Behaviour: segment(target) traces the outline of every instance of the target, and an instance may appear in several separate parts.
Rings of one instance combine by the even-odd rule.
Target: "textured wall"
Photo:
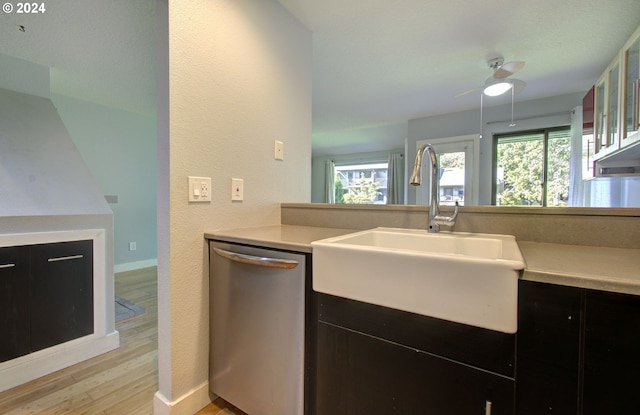
[[[115,242],[114,246],[116,271],[119,265],[124,266],[144,261],[151,262],[157,259],[156,210],[156,122],[155,117],[134,113],[68,97],[53,94],[51,98],[78,149],[104,195],[116,195],[119,202],[110,204],[114,217]],[[136,242],[137,247],[136,251],[129,251],[128,246],[129,242]]]
[[[158,119],[159,213],[159,351],[160,389],[156,397],[156,412],[163,412],[177,402],[207,398],[206,385],[208,374],[208,256],[203,233],[215,229],[280,223],[280,201],[310,201],[311,133],[311,33],[274,0],[225,0],[219,1],[168,2],[168,75],[159,68],[159,81],[168,76],[168,114],[163,112],[165,97],[160,86]],[[189,175],[212,177],[212,203],[188,204],[187,199],[187,179]],[[244,178],[244,202],[231,202],[231,178]],[[273,146],[276,139],[284,142],[284,161],[273,160]],[[169,121],[167,136],[161,125],[167,115]],[[193,410],[186,404],[176,412]],[[160,1],[157,8],[167,8],[167,3]],[[170,164],[167,172],[164,167],[165,159]],[[167,251],[169,259],[161,257]]]
[[[68,133],[50,99],[0,89],[0,216],[31,216],[73,214],[110,214],[111,212],[101,192]]]

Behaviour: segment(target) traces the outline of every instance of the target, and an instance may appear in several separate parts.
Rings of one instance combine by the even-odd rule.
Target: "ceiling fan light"
[[[485,87],[483,93],[489,96],[498,96],[508,91],[512,86],[512,84],[508,82],[499,82],[489,85]]]

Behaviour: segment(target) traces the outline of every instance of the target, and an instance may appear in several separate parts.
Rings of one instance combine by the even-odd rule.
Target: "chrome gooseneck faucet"
[[[444,216],[440,214],[438,199],[438,164],[436,154],[434,148],[429,144],[424,144],[419,149],[417,153],[412,176],[410,181],[410,185],[417,186],[421,185],[421,171],[422,159],[425,152],[428,153],[431,165],[431,193],[429,213],[429,218],[428,231],[432,233],[440,232],[440,226],[444,226],[453,227],[458,214],[458,203],[456,200],[454,212],[452,216]]]

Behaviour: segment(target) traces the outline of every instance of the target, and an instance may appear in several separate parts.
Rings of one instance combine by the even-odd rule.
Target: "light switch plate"
[[[231,200],[234,201],[242,201],[243,199],[243,179],[233,178],[232,177],[231,184]]]
[[[211,202],[211,177],[204,177],[188,176],[188,202]]]
[[[281,141],[276,140],[274,144],[274,156],[275,160],[284,160],[283,151],[283,142]]]

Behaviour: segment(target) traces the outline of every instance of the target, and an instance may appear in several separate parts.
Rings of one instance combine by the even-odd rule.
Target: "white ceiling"
[[[491,74],[486,63],[487,59],[499,55],[507,61],[526,61],[526,66],[513,77],[526,81],[527,87],[515,97],[516,102],[588,90],[606,68],[627,39],[640,24],[640,0],[359,0],[278,0],[313,31],[313,117],[314,151],[340,143],[347,149],[350,142],[381,141],[373,149],[382,148],[392,134],[404,131],[402,126],[408,119],[479,108],[479,92],[455,99],[455,94],[480,86]],[[485,105],[504,104],[504,97],[485,99]],[[383,128],[361,130],[361,128],[388,124]],[[391,124],[403,122],[399,129]]]
[[[51,67],[51,92],[148,115],[156,112],[155,43],[155,0],[116,1],[112,0],[89,1],[85,0],[56,0],[45,2],[46,12],[37,14],[2,13],[0,17],[0,53],[12,56],[42,65]],[[24,32],[18,29],[24,25]]]
[[[478,108],[479,96],[474,94],[454,99],[457,93],[481,85],[491,72],[486,66],[486,59],[500,54],[507,60],[526,60],[526,66],[515,77],[527,81],[527,86],[515,99],[521,101],[588,90],[640,23],[640,0],[634,0],[321,0],[277,0],[313,31],[313,117],[314,149],[337,139],[345,147],[351,141],[369,142],[376,138],[362,128],[381,126],[381,139],[393,134],[394,126],[413,118]],[[145,114],[155,113],[155,0],[116,1],[57,0],[45,3],[47,10],[41,14],[1,14],[0,52],[51,67],[52,92]]]

